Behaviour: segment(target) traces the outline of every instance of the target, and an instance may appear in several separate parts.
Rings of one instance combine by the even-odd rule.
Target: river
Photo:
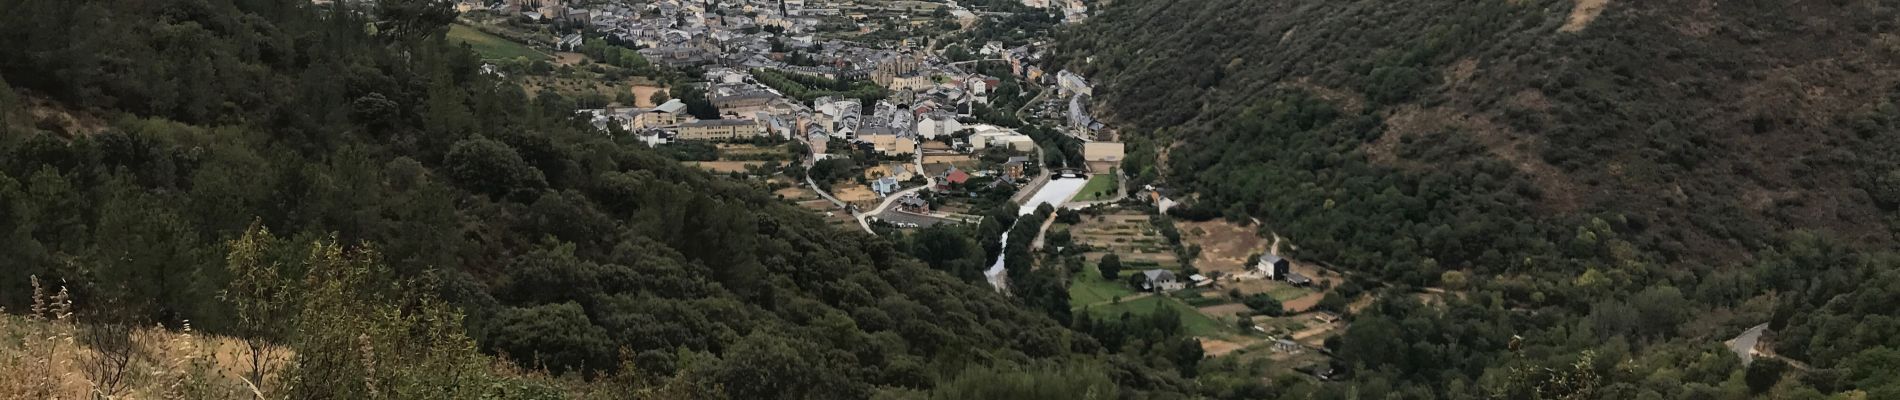
[[[1038,207],[1043,204],[1049,204],[1053,207],[1060,208],[1083,188],[1089,179],[1086,178],[1061,178],[1053,177],[1040,188],[1032,197],[1019,207],[1018,216],[1033,214]],[[1003,290],[1005,286],[1005,254],[999,254],[992,267],[985,271],[985,275],[990,283],[998,290]],[[999,239],[1006,249],[1009,236],[1009,229]]]

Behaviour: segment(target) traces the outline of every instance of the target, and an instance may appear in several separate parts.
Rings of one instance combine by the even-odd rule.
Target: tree
[[[612,368],[612,351],[615,347],[606,330],[592,323],[578,303],[568,302],[530,307],[516,307],[501,311],[494,319],[494,327],[488,334],[488,343],[511,358],[526,361],[555,372],[601,370]]]
[[[1679,290],[1671,286],[1653,286],[1633,296],[1629,303],[1635,310],[1639,329],[1648,334],[1659,335],[1673,333],[1687,316],[1691,309],[1687,300]]]
[[[449,0],[383,0],[375,3],[378,20],[376,24],[380,34],[388,38],[407,41],[437,36],[447,31],[448,24],[453,22],[457,14],[453,7],[453,2]]]
[[[479,137],[458,142],[450,149],[445,162],[449,177],[464,188],[474,192],[496,197],[505,196],[521,190],[537,190],[545,186],[545,179],[540,170],[531,166],[512,148],[500,142]]]
[[[1282,313],[1282,304],[1267,293],[1257,293],[1246,297],[1243,303],[1251,309],[1262,314],[1276,316]]]
[[[476,352],[474,342],[462,334],[462,315],[433,295],[437,291],[430,280],[394,279],[376,252],[366,249],[347,250],[332,241],[316,241],[301,266],[306,271],[297,313],[288,343],[293,357],[281,377],[288,398],[317,399],[378,398],[477,398],[486,386],[477,382],[492,382],[484,359]]]
[[[1440,279],[1440,283],[1448,290],[1463,290],[1468,286],[1469,277],[1464,271],[1446,271],[1441,274]]]
[[[1113,253],[1103,255],[1099,262],[1098,269],[1105,280],[1114,280],[1119,277],[1122,267],[1119,256]]]
[[[226,263],[231,279],[219,297],[230,306],[236,317],[236,337],[243,341],[249,353],[249,382],[263,390],[269,390],[263,378],[279,366],[276,362],[279,348],[271,344],[284,342],[295,311],[297,290],[292,286],[281,265],[266,254],[280,246],[275,237],[257,221],[238,239],[230,243]]]
[[[1789,364],[1777,358],[1765,357],[1759,357],[1747,366],[1745,374],[1745,381],[1751,392],[1757,394],[1766,392],[1782,379],[1783,375],[1789,370]]]

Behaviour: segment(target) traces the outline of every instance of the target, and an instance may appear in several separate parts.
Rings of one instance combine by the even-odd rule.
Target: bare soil
[[[1608,7],[1610,0],[1576,0],[1574,7],[1563,26],[1559,28],[1559,32],[1577,32],[1584,29]]]

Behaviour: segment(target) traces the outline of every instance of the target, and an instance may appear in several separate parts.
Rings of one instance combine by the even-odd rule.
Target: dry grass
[[[1259,236],[1252,227],[1241,225],[1221,219],[1200,222],[1176,222],[1176,227],[1185,242],[1201,246],[1202,250],[1194,265],[1203,272],[1217,271],[1224,275],[1234,275],[1243,273],[1246,267],[1245,263],[1250,256],[1266,252],[1268,242]]]
[[[746,172],[752,167],[765,165],[766,161],[689,161],[684,163],[690,166],[717,173]]]
[[[265,397],[240,378],[240,357],[249,353],[232,339],[195,335],[187,322],[178,332],[158,327],[117,331],[127,336],[127,365],[122,374],[97,370],[102,364],[96,361],[109,354],[83,341],[87,330],[98,328],[76,323],[72,313],[73,300],[63,286],[52,294],[35,279],[34,305],[28,314],[21,316],[0,314],[0,399],[134,399],[260,398]],[[114,375],[119,384],[99,380],[106,375]]]

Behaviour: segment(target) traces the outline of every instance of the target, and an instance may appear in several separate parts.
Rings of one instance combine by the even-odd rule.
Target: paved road
[[[1051,175],[1050,169],[1044,164],[1039,170],[1039,174],[1029,182],[1022,187],[1018,192],[1012,195],[1011,202],[1019,205],[1029,200],[1030,197],[1039,190],[1042,185],[1046,184]],[[1039,165],[1043,163],[1043,153],[1039,144],[1032,144],[1036,154],[1035,160]]]
[[[864,226],[867,232],[871,232],[867,217],[881,215],[898,200],[904,197],[929,188],[935,185],[934,178],[923,171],[921,160],[925,154],[921,151],[917,151],[913,160],[913,163],[918,174],[924,176],[926,180],[924,185],[895,192],[885,198],[876,208],[863,213],[853,214],[859,223]],[[872,232],[873,236],[877,234]]]
[[[819,195],[823,198],[831,202],[835,205],[851,213],[865,232],[876,235],[862,214],[852,209],[844,202],[825,191],[821,188],[807,175],[805,179],[810,187]]]
[[[1745,366],[1751,363],[1754,356],[1753,350],[1768,327],[1768,324],[1764,323],[1750,328],[1735,338],[1726,342],[1731,351],[1735,352],[1742,361]]]
[[[875,215],[876,218],[882,221],[897,223],[911,223],[916,224],[920,227],[928,227],[943,223],[950,223],[954,222],[930,216],[910,213],[895,210],[891,210]]]

